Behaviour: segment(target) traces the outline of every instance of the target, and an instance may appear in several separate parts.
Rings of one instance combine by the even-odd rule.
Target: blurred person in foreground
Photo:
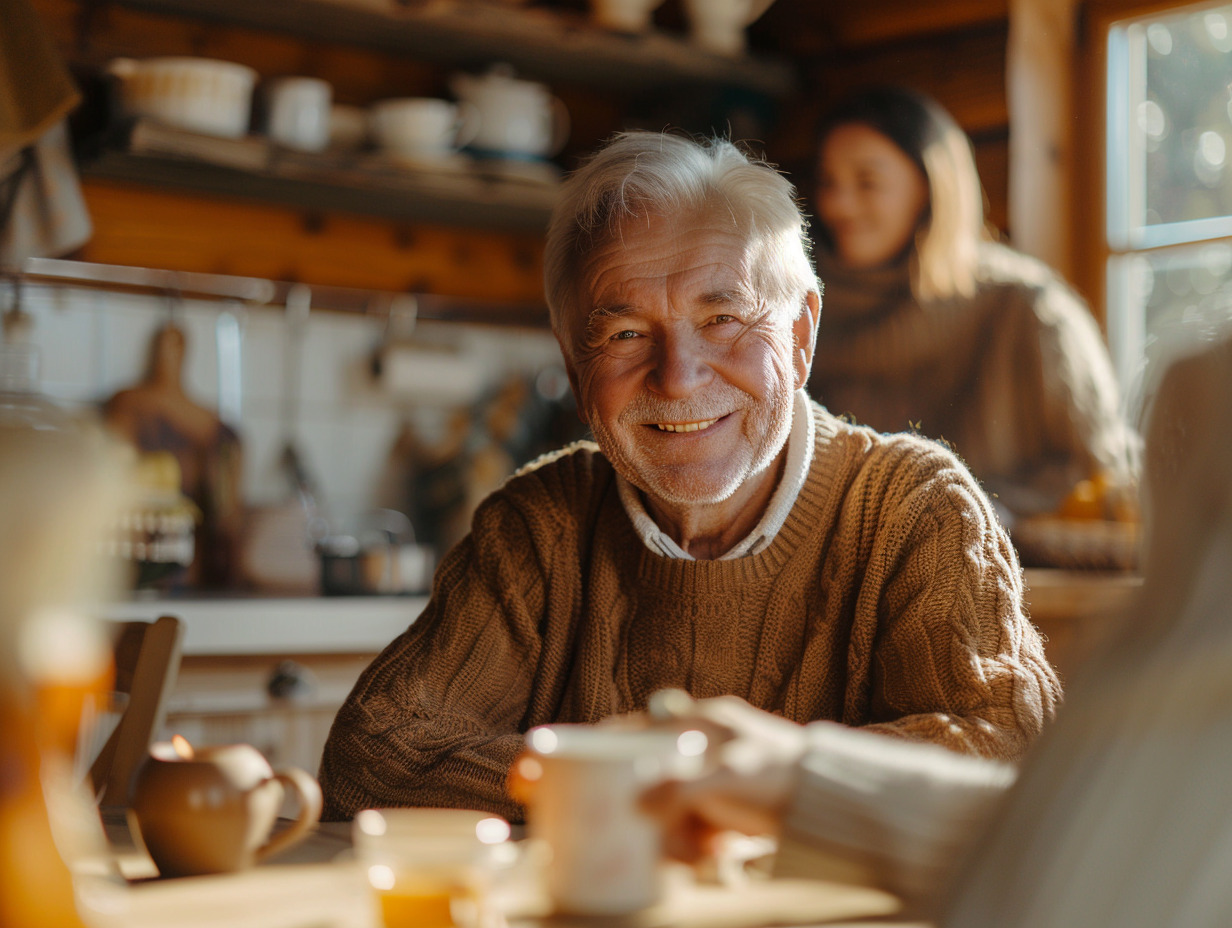
[[[985,757],[1014,759],[1025,751],[1059,701],[1059,685],[1023,608],[1021,576],[1013,550],[974,478],[946,448],[918,436],[888,436],[843,423],[809,400],[805,391],[821,301],[793,188],[778,172],[720,139],[698,143],[676,135],[633,132],[619,135],[566,181],[549,227],[545,256],[546,298],[581,416],[596,436],[529,464],[478,507],[470,534],[443,559],[426,611],[363,674],[334,722],[320,768],[328,816],[340,819],[368,806],[455,805],[522,817],[504,784],[528,727],[551,722],[591,722],[642,709],[655,690],[677,686],[700,698],[730,694],[798,723],[824,719]]]
[[[1139,439],[1122,418],[1119,388],[1101,334],[1081,298],[1040,261],[989,240],[984,222],[982,191],[969,140],[945,110],[933,100],[906,88],[880,87],[857,92],[823,116],[818,128],[815,196],[817,269],[826,291],[809,391],[829,409],[882,431],[914,430],[949,443],[1009,516],[1053,513],[1080,482],[1090,480],[1131,507],[1138,466]]]
[[[802,728],[730,698],[693,703],[678,693],[654,700],[679,724],[703,726],[724,739],[714,771],[694,781],[667,783],[646,794],[646,806],[667,822],[670,850],[686,860],[704,856],[724,829],[780,834],[778,874],[857,881],[891,889],[943,926],[1223,926],[1232,923],[1232,793],[1225,786],[1232,743],[1232,370],[1232,340],[1174,365],[1163,380],[1150,421],[1146,466],[1148,546],[1144,587],[1115,641],[1077,676],[1058,719],[1027,756],[1017,780],[1014,766],[939,751],[931,746],[890,741],[822,722]]]

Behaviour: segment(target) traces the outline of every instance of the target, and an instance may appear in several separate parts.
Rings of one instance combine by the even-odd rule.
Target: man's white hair
[[[710,138],[699,142],[677,134],[629,130],[617,135],[566,180],[549,224],[544,257],[545,289],[553,330],[565,346],[567,320],[578,318],[579,270],[587,255],[607,242],[623,221],[634,217],[671,216],[708,208],[728,213],[755,249],[753,287],[769,304],[793,306],[796,315],[804,309],[808,292],[821,292],[812,263],[806,221],[798,205],[794,187],[773,166],[748,156],[726,139]]]

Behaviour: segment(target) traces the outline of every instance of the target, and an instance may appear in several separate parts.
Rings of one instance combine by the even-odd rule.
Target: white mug
[[[546,877],[547,890],[556,911],[563,914],[612,916],[633,913],[656,903],[662,896],[662,830],[658,823],[639,809],[639,796],[644,790],[668,777],[687,774],[689,762],[700,761],[705,739],[693,731],[683,743],[680,732],[657,730],[631,730],[600,726],[563,724],[536,727],[527,732],[528,761],[538,766],[529,801],[528,820],[531,835],[548,846],[552,854]]]
[[[409,97],[384,100],[373,105],[369,111],[369,129],[373,138],[382,149],[395,154],[412,158],[435,159],[446,157],[468,142],[473,136],[477,128],[475,113],[471,107],[458,105],[442,99]]]
[[[287,147],[304,151],[315,152],[323,150],[329,144],[332,88],[327,81],[306,77],[288,77],[274,80],[267,86],[267,132],[271,139]]]

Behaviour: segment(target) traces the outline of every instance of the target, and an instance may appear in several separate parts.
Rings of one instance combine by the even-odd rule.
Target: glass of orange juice
[[[494,919],[487,900],[491,874],[512,851],[508,843],[511,828],[504,819],[467,809],[370,809],[359,812],[353,823],[353,840],[356,854],[369,884],[385,928],[486,928]]]

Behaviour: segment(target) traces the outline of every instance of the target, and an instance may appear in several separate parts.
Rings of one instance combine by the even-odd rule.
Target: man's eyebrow
[[[707,305],[727,305],[735,303],[747,303],[753,301],[753,294],[749,289],[742,287],[730,287],[707,292],[701,295],[698,302]]]
[[[595,306],[588,315],[586,324],[587,330],[592,329],[606,321],[630,315],[633,311],[633,307],[627,303]]]

